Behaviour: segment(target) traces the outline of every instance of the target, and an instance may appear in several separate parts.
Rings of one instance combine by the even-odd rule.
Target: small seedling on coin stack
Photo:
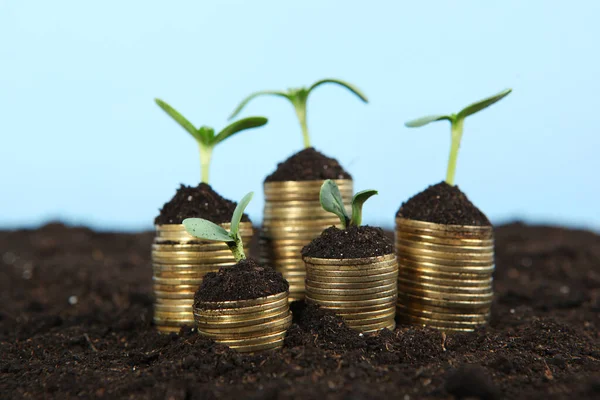
[[[241,131],[262,126],[268,122],[267,118],[261,117],[249,117],[234,122],[224,128],[217,135],[212,127],[204,126],[197,128],[176,110],[165,102],[159,99],[155,99],[156,104],[160,107],[190,134],[192,135],[197,142],[199,147],[201,167],[201,182],[208,183],[209,179],[209,172],[213,149],[218,144],[222,142],[226,139]]]
[[[242,198],[236,207],[232,216],[230,227],[229,231],[218,225],[210,221],[200,218],[188,218],[182,221],[187,232],[191,235],[198,238],[208,240],[225,242],[234,256],[236,263],[247,258],[244,251],[242,238],[239,232],[239,226],[245,209],[251,200],[254,193],[250,192]]]
[[[456,114],[444,115],[432,115],[419,118],[405,123],[408,128],[420,127],[436,121],[447,120],[451,122],[451,146],[449,159],[448,163],[446,181],[449,185],[453,186],[455,181],[455,174],[458,154],[463,132],[463,127],[465,118],[492,105],[511,93],[512,89],[507,89],[495,95],[469,105]]]
[[[336,79],[324,79],[316,82],[308,88],[304,87],[298,88],[292,88],[285,91],[260,91],[251,94],[242,101],[234,111],[230,117],[230,119],[238,115],[241,111],[250,101],[256,97],[264,95],[271,95],[285,98],[291,102],[294,108],[300,124],[302,131],[305,149],[311,147],[311,144],[306,115],[307,115],[307,102],[309,94],[315,89],[322,84],[331,83],[339,85],[347,89],[353,93],[366,103],[368,102],[367,97],[356,87],[346,82]]]
[[[379,193],[375,190],[365,190],[357,193],[353,196],[351,204],[352,210],[351,215],[349,216],[344,206],[343,200],[339,189],[336,183],[332,180],[328,179],[322,184],[320,192],[320,202],[324,210],[333,213],[339,217],[341,222],[342,228],[345,229],[351,226],[360,226],[362,223],[362,208],[364,203],[372,196]]]

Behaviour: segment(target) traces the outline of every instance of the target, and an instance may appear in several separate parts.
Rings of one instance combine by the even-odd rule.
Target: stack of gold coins
[[[152,248],[153,281],[155,298],[154,317],[154,322],[158,330],[162,332],[178,332],[183,325],[195,326],[192,310],[194,295],[200,285],[205,274],[209,272],[217,271],[223,267],[234,266],[236,261],[225,243],[210,241],[203,241],[188,234],[182,224],[156,225],[156,235]],[[250,243],[253,231],[251,222],[242,222],[239,227],[244,243]],[[221,224],[225,229],[229,229],[229,224]]]
[[[329,259],[310,257],[303,257],[306,265],[306,301],[331,310],[343,318],[349,327],[364,333],[374,332],[384,328],[394,329],[397,294],[398,265],[394,254],[376,257],[345,259]]]
[[[239,352],[256,352],[281,348],[283,344],[286,333],[292,322],[292,315],[289,309],[288,298],[288,292],[283,292],[278,294],[260,298],[247,300],[212,302],[197,302],[194,306],[193,310],[199,334],[213,339],[217,342],[224,344]]]
[[[396,245],[399,268],[398,287],[399,293],[397,313],[400,321],[410,324],[427,326],[446,331],[471,331],[489,320],[493,295],[492,276],[494,269],[494,251],[493,230],[492,226],[470,226],[448,225],[397,218]]]
[[[273,267],[282,273],[283,277],[289,282],[290,301],[304,299],[304,289],[305,269],[301,254],[302,248],[322,233],[323,229],[341,224],[338,217],[322,209],[319,198],[321,185],[324,181],[318,180],[311,181],[264,182],[265,201],[263,227],[260,240],[260,262]],[[349,202],[353,194],[352,180],[335,180],[344,199],[348,201],[346,207],[350,206]]]

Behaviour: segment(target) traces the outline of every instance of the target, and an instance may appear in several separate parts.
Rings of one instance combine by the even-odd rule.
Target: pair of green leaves
[[[210,164],[214,147],[228,138],[241,131],[262,126],[268,122],[267,118],[263,117],[249,117],[234,122],[224,128],[217,135],[212,127],[204,126],[196,129],[194,125],[171,106],[167,103],[159,99],[155,99],[156,104],[162,109],[190,134],[192,135],[199,145],[201,158],[201,181],[208,184]]]
[[[367,104],[367,98],[358,88],[351,84],[337,79],[324,79],[316,82],[309,87],[293,88],[286,91],[261,91],[253,93],[248,96],[239,104],[230,117],[230,119],[238,115],[247,104],[253,99],[260,96],[267,95],[278,96],[286,99],[290,101],[294,107],[302,130],[305,148],[311,147],[311,143],[308,129],[306,116],[307,100],[310,93],[319,86],[328,83],[332,83],[344,87],[354,94]]]
[[[464,108],[456,114],[444,115],[431,115],[412,120],[405,123],[406,127],[420,127],[436,121],[447,120],[451,122],[451,145],[446,177],[446,182],[450,185],[454,185],[457,160],[463,133],[464,122],[465,118],[482,110],[490,106],[499,101],[511,93],[512,89],[507,89],[497,94],[471,104]]]
[[[448,115],[432,115],[419,118],[404,123],[408,127],[420,127],[436,121],[447,120],[451,122],[461,120],[490,106],[502,99],[511,93],[512,89],[505,89],[499,93],[471,104],[467,106],[457,113]]]
[[[338,216],[344,229],[351,225],[360,226],[362,222],[362,207],[368,198],[379,193],[375,190],[365,190],[357,193],[353,196],[351,204],[352,210],[351,216],[348,216],[339,188],[333,180],[327,179],[322,185],[320,191],[320,202],[323,209]]]
[[[221,226],[207,220],[200,218],[187,218],[182,222],[187,232],[191,235],[198,238],[214,241],[223,241],[228,245],[237,261],[245,258],[242,239],[239,233],[239,227],[244,211],[252,199],[254,193],[250,192],[243,197],[237,205],[231,218],[230,230],[228,231]]]
[[[196,130],[193,124],[167,103],[159,99],[155,99],[156,104],[160,107],[201,144],[208,147],[212,147],[239,132],[248,129],[259,127],[265,125],[269,120],[264,117],[249,117],[234,122],[224,128],[217,135],[212,127],[202,126]]]

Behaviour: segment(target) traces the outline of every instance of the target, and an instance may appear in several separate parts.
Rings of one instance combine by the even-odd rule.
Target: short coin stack
[[[395,254],[376,257],[345,259],[329,259],[310,257],[304,257],[307,272],[306,279],[306,301],[331,310],[344,319],[348,326],[358,331],[366,333],[377,331],[384,328],[394,329],[397,294],[398,267]]]
[[[324,181],[318,180],[311,181],[296,181],[268,182],[264,183],[265,201],[263,227],[260,240],[260,263],[274,267],[290,284],[290,301],[304,299],[304,290],[305,268],[301,256],[301,249],[322,233],[323,229],[340,224],[339,217],[322,209],[319,198],[320,188]],[[352,180],[335,180],[344,199],[351,199],[353,194]]]
[[[397,313],[401,322],[416,325],[423,325],[446,331],[471,331],[489,320],[491,303],[493,297],[492,276],[494,269],[494,253],[493,230],[492,226],[471,226],[447,225],[397,218],[396,245],[399,268],[398,287],[399,293]]]
[[[239,352],[256,352],[275,349],[282,347],[286,333],[292,322],[292,315],[289,309],[288,298],[288,292],[283,292],[278,294],[260,298],[247,300],[212,302],[197,302],[194,306],[194,314],[199,334],[213,339],[219,343],[225,344]]]
[[[235,260],[226,244],[219,242],[203,241],[189,235],[182,224],[156,225],[156,235],[152,248],[153,281],[155,298],[154,317],[154,322],[160,332],[179,332],[182,325],[195,326],[192,310],[194,295],[200,285],[205,274],[209,272],[217,271],[222,267],[235,266]],[[250,222],[241,222],[240,227],[240,232],[245,243],[249,243],[252,236],[252,226]],[[222,224],[227,230],[230,224]]]

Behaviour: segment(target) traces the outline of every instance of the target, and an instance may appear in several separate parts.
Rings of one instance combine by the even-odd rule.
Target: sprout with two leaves
[[[213,128],[206,126],[202,126],[198,129],[175,109],[165,102],[159,99],[155,99],[156,104],[160,107],[190,134],[192,135],[197,142],[199,147],[201,167],[201,182],[208,183],[209,179],[209,172],[213,149],[218,144],[222,142],[226,139],[241,131],[262,126],[268,122],[267,118],[261,117],[250,117],[236,121],[227,126],[216,135]]]
[[[454,185],[457,160],[459,150],[463,132],[463,127],[465,118],[494,104],[509,94],[513,89],[507,89],[495,95],[469,105],[456,114],[444,115],[434,115],[422,117],[405,123],[406,127],[420,127],[436,121],[447,120],[451,122],[451,147],[447,170],[446,182],[450,185]]]
[[[304,87],[298,88],[291,88],[286,91],[260,91],[251,94],[242,101],[234,111],[230,117],[231,119],[238,115],[249,102],[256,97],[264,95],[272,95],[285,98],[291,102],[296,112],[302,131],[304,142],[304,147],[307,148],[311,147],[311,143],[307,123],[306,113],[308,96],[314,89],[323,84],[330,83],[339,85],[347,89],[367,104],[368,98],[357,88],[349,83],[336,79],[324,79],[316,82],[308,88]]]
[[[254,193],[250,192],[243,197],[241,201],[237,204],[231,219],[230,230],[228,231],[221,226],[207,220],[199,218],[188,218],[183,220],[183,225],[189,234],[197,238],[213,241],[222,241],[229,247],[234,257],[236,262],[246,259],[242,238],[239,232],[240,223],[245,209],[251,200]]]
[[[320,191],[320,202],[323,209],[334,214],[340,218],[342,229],[346,229],[351,226],[360,226],[362,222],[362,208],[365,201],[374,195],[379,193],[375,190],[365,190],[357,193],[352,197],[351,207],[352,211],[350,217],[348,214],[344,205],[340,191],[336,183],[333,180],[329,179],[322,184]]]

